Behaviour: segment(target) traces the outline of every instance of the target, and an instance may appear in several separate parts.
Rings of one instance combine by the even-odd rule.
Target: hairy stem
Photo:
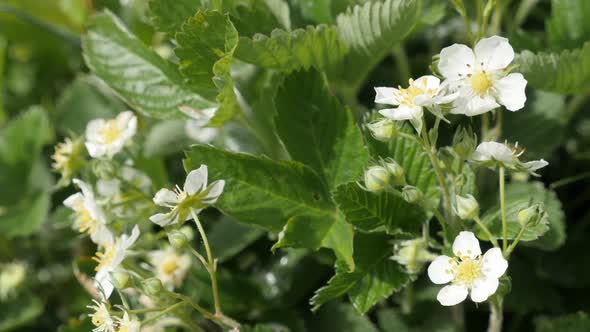
[[[489,230],[481,221],[478,215],[474,219],[474,220],[478,225],[486,234],[487,235],[494,246],[495,247],[499,248],[499,244],[496,239]]]
[[[494,301],[490,301],[490,314],[489,319],[488,332],[501,332],[502,328],[503,317],[502,306],[502,300],[503,299],[499,298]]]
[[[504,253],[507,249],[508,244],[507,235],[507,219],[506,215],[505,196],[505,170],[503,166],[500,166],[499,171],[499,178],[500,196],[501,214],[502,224],[503,246]]]
[[[526,227],[522,227],[514,241],[511,244],[507,249],[504,255],[506,258],[510,256],[510,255],[516,247],[519,242],[521,239],[526,229]]]

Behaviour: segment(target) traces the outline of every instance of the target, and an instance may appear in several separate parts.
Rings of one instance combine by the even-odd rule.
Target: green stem
[[[463,19],[465,24],[466,30],[467,38],[470,44],[474,44],[474,40],[473,35],[471,29],[471,23],[468,15],[467,14],[465,6],[463,0],[453,0],[451,1],[457,11]]]
[[[399,76],[401,82],[405,82],[407,80],[412,77],[411,71],[410,64],[405,48],[403,44],[399,44],[399,45],[393,48],[393,54],[397,61],[397,65]]]
[[[484,113],[481,118],[481,137],[482,141],[486,140],[487,135],[489,131],[490,122],[489,113]]]
[[[503,251],[505,252],[507,248],[508,243],[507,236],[507,219],[506,215],[505,196],[505,170],[503,166],[500,166],[499,171],[499,177],[500,195],[501,215],[502,223],[503,245]]]
[[[577,112],[581,107],[580,107],[585,101],[588,96],[589,95],[583,94],[579,94],[581,95],[576,95],[571,98],[567,105],[566,110],[566,116],[569,121]]]
[[[186,302],[182,301],[168,307],[157,314],[153,316],[152,316],[141,323],[141,326],[145,326],[156,320],[160,318],[168,313],[173,311],[185,303]]]
[[[504,11],[505,3],[501,2],[497,4],[496,9],[492,18],[491,27],[491,35],[496,35],[499,33],[501,25],[502,19],[502,18]]]
[[[218,287],[216,275],[216,264],[213,258],[209,244],[208,239],[198,217],[193,209],[191,209],[191,213],[199,232],[204,244],[207,256],[208,263],[208,267],[207,269],[209,273],[212,285],[212,289],[214,301],[215,311],[216,315],[221,315],[221,311],[219,298],[218,291]]]
[[[490,314],[489,319],[488,332],[501,332],[502,328],[503,316],[503,311],[502,306],[503,298],[498,298],[490,301]]]
[[[526,227],[522,227],[514,241],[511,244],[507,249],[504,254],[504,255],[507,259],[513,251],[514,250],[524,234]]]
[[[401,308],[403,314],[407,315],[411,313],[412,312],[413,302],[413,283],[410,283],[405,287],[404,292],[404,296]]]
[[[479,217],[480,216],[476,216],[475,218],[474,216],[474,220],[479,226],[486,234],[494,246],[495,247],[499,248],[499,244],[496,239],[489,230],[481,221]]]
[[[160,311],[164,310],[168,308],[167,306],[165,307],[163,306],[161,307],[147,308],[131,310],[125,310],[130,314],[135,314],[135,315],[148,313],[153,312]]]
[[[520,4],[516,12],[513,29],[521,26],[528,16],[530,12],[534,7],[539,0],[521,0]]]
[[[187,245],[187,246],[193,255],[198,258],[198,259],[203,265],[207,270],[209,266],[209,265],[206,259],[199,253],[193,248]]]

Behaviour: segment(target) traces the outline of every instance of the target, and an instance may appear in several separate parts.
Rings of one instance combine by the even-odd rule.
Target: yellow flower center
[[[98,263],[98,264],[95,269],[97,271],[106,266],[107,266],[111,265],[116,255],[116,250],[115,245],[112,244],[105,248],[104,252],[97,252],[95,257],[92,258]]]
[[[97,327],[100,327],[104,325],[107,319],[106,314],[106,313],[101,310],[99,310],[93,314],[90,315],[92,323]]]
[[[461,283],[461,284],[469,286],[473,284],[473,282],[481,276],[481,268],[479,258],[474,260],[467,258],[466,259],[454,266],[453,269],[455,273],[455,282]]]
[[[161,267],[164,274],[170,275],[174,273],[176,270],[178,266],[178,265],[176,262],[175,258],[167,258],[163,263]]]
[[[482,71],[477,73],[471,74],[470,79],[470,83],[474,92],[478,95],[481,96],[485,95],[492,86],[492,81],[489,76],[485,71]]]
[[[97,221],[91,216],[90,211],[86,208],[82,202],[80,202],[76,205],[75,210],[77,213],[76,223],[81,233],[87,232],[89,234],[93,234],[97,227]]]
[[[99,129],[99,134],[102,138],[103,142],[107,144],[112,143],[117,140],[120,136],[122,132],[121,128],[118,127],[116,121],[111,119],[112,120],[107,120],[105,124],[102,128]]]

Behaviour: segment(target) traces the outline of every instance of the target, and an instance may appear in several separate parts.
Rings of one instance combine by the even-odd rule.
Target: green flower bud
[[[477,145],[477,138],[471,129],[472,128],[467,129],[460,127],[455,133],[453,140],[453,147],[455,151],[461,158],[465,160],[469,158],[474,151]]]
[[[402,188],[402,198],[409,203],[417,203],[423,200],[423,194],[419,188],[412,186],[408,185]]]
[[[122,289],[127,288],[130,278],[130,276],[128,272],[122,269],[118,269],[110,273],[111,281],[114,286],[118,289]]]
[[[194,231],[191,227],[187,226],[184,226],[180,228],[180,232],[182,232],[186,237],[189,242],[193,240],[194,238]]]
[[[370,166],[366,171],[364,177],[364,181],[366,190],[375,193],[384,191],[390,187],[391,174],[389,170],[382,166]]]
[[[518,221],[522,227],[534,227],[538,225],[542,220],[546,214],[542,205],[540,204],[534,204],[527,208],[523,209],[518,212],[517,217]]]
[[[477,201],[473,196],[469,194],[465,196],[456,195],[456,203],[455,212],[457,216],[464,220],[471,220],[479,216],[479,205]]]
[[[396,162],[392,160],[388,160],[385,164],[385,166],[393,176],[393,183],[391,183],[395,186],[402,186],[406,185],[405,174],[404,169]]]
[[[154,296],[159,294],[163,289],[163,286],[161,281],[157,278],[150,278],[143,281],[144,286],[147,293]]]
[[[375,122],[368,124],[367,123],[367,127],[370,131],[373,137],[377,140],[381,141],[386,142],[398,135],[398,131],[394,123],[390,120],[385,118]]]
[[[176,249],[180,249],[184,247],[188,242],[187,236],[181,231],[179,230],[173,230],[169,232],[168,233],[168,239],[172,247]]]

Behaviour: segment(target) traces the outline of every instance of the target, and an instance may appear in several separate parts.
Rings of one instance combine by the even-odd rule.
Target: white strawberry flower
[[[375,103],[397,106],[396,108],[383,109],[379,111],[380,114],[392,120],[410,120],[416,129],[420,131],[422,120],[424,106],[430,109],[436,114],[440,113],[438,112],[439,105],[451,103],[457,96],[453,94],[446,94],[446,87],[442,85],[439,78],[430,75],[426,75],[414,80],[410,78],[408,88],[401,88],[375,87],[376,94]]]
[[[192,171],[188,174],[182,189],[177,185],[174,191],[164,188],[158,191],[153,199],[156,204],[170,209],[170,212],[164,213],[159,213],[150,217],[151,221],[160,226],[165,226],[179,223],[191,219],[191,209],[198,213],[203,209],[216,202],[223,191],[225,180],[218,180],[207,186],[208,171],[206,165],[202,165],[197,169]]]
[[[505,37],[493,36],[479,41],[473,50],[468,46],[461,44],[454,44],[441,50],[438,66],[439,71],[445,78],[451,88],[459,93],[451,113],[472,116],[482,114],[503,105],[510,111],[517,111],[523,108],[526,100],[525,89],[527,82],[521,73],[508,73],[510,65],[514,58],[514,50]]]
[[[104,297],[108,299],[114,290],[114,286],[110,279],[110,274],[116,270],[127,256],[129,249],[137,240],[141,232],[136,224],[131,232],[131,236],[124,234],[110,243],[105,244],[103,249],[101,252],[97,252],[95,257],[93,258],[98,264],[95,269],[97,273],[95,277],[97,285],[104,295]]]
[[[116,317],[117,323],[117,332],[140,332],[141,323],[140,322],[136,317],[130,317],[126,311],[121,319],[121,317]]]
[[[81,191],[70,196],[63,202],[65,206],[71,209],[76,213],[75,226],[80,232],[89,234],[92,241],[98,245],[102,245],[113,241],[113,237],[106,225],[106,218],[102,209],[97,203],[92,188],[86,183],[78,179],[74,179],[73,181],[81,190]]]
[[[478,241],[472,232],[463,231],[456,238],[452,246],[452,250],[456,257],[451,258],[445,255],[437,256],[428,267],[428,276],[434,284],[451,284],[442,288],[437,295],[437,299],[443,306],[451,306],[463,302],[470,292],[471,300],[478,303],[486,300],[497,291],[499,279],[505,272],[508,266],[508,262],[504,258],[499,248],[493,248],[487,251],[483,256]]]
[[[88,306],[88,308],[92,309],[94,312],[88,315],[91,319],[91,321],[95,327],[92,331],[95,332],[115,332],[115,321],[111,315],[109,310],[104,302],[99,302],[93,299],[94,305]]]
[[[548,165],[548,162],[543,159],[522,163],[519,158],[524,152],[524,150],[519,151],[518,144],[517,144],[512,148],[505,144],[494,142],[481,142],[471,156],[471,160],[472,160],[484,166],[493,167],[499,165],[508,169],[518,171],[526,171],[533,175],[538,176],[535,172],[539,169]]]
[[[94,158],[111,158],[117,153],[122,150],[126,143],[135,135],[137,128],[137,118],[130,110],[119,114],[116,118],[107,120],[103,119],[95,119],[89,122],[86,128],[86,140],[85,145],[90,156]]]
[[[185,278],[191,263],[191,257],[186,254],[178,254],[172,247],[168,247],[162,250],[156,250],[148,253],[149,261],[156,269],[156,276],[166,287],[170,288],[179,287]]]

